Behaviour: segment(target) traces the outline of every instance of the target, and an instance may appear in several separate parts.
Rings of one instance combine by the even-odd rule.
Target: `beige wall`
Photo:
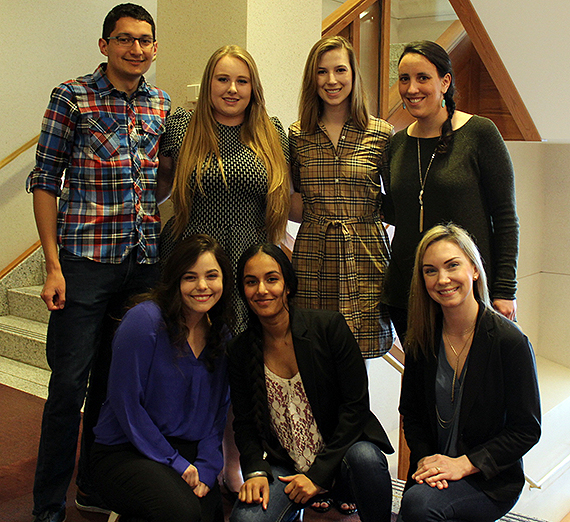
[[[157,64],[157,80],[161,88],[169,92],[173,102],[173,108],[186,105],[186,85],[200,83],[202,73],[209,56],[218,48],[226,44],[246,45],[247,21],[247,0],[190,1],[186,0],[159,1],[158,12],[160,21],[168,29],[161,38],[159,50],[161,59]]]
[[[0,159],[3,159],[39,133],[41,120],[54,86],[65,80],[92,72],[105,59],[99,52],[98,43],[105,14],[119,1],[115,0],[69,0],[24,2],[17,0],[0,0],[0,19],[2,23],[2,51],[0,55],[0,97],[3,101],[0,113]],[[24,189],[27,175],[33,167],[35,159],[34,149],[30,149],[0,172],[0,270],[6,266],[38,239],[32,212],[32,198]],[[141,0],[142,4],[155,16],[156,0]],[[154,64],[147,77],[154,84]]]
[[[532,342],[538,354],[570,368],[570,322],[567,317],[570,306],[570,218],[570,205],[567,198],[570,193],[570,178],[567,173],[570,162],[570,144],[560,143],[541,143],[509,142],[508,147],[512,157],[516,174],[517,204],[521,228],[521,244],[518,275],[519,285],[518,300],[520,325]]]
[[[454,11],[448,0],[391,0],[391,12],[390,37],[392,43],[405,43],[415,40],[435,40],[448,28],[451,21],[456,20],[457,16]]]
[[[540,283],[542,240],[544,222],[543,193],[536,188],[542,186],[542,157],[544,144],[540,143],[509,142],[508,146],[513,162],[515,170],[517,199],[517,207],[520,223],[520,251],[518,267],[518,321],[522,328],[531,340],[536,349],[540,347],[539,338],[539,322],[535,320],[540,309]]]
[[[266,100],[269,113],[278,116],[286,128],[297,119],[299,93],[303,69],[309,50],[320,37],[322,10],[322,0],[248,0],[248,26],[247,47],[257,61],[266,94]]]
[[[540,284],[540,309],[535,317],[540,325],[540,353],[550,359],[570,367],[570,322],[567,315],[570,310],[570,206],[569,200],[570,192],[570,177],[568,173],[570,162],[570,144],[553,143],[546,145],[543,157],[544,165],[542,172],[543,205],[543,235],[540,254],[542,273]]]
[[[171,0],[159,3],[159,19],[170,30],[161,38],[160,57],[157,67],[157,80],[160,86],[169,92],[173,100],[173,106],[186,106],[186,85],[200,82],[207,60],[216,49],[227,44],[236,44],[246,48],[253,56],[259,68],[269,114],[278,116],[285,126],[296,120],[300,80],[305,59],[311,46],[320,36],[321,10],[321,0],[289,0],[285,2],[274,0],[218,0],[214,2],[189,2],[185,0]]]

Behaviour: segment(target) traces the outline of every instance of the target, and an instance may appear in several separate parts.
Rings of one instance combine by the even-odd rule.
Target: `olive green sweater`
[[[424,232],[437,224],[451,222],[463,226],[474,238],[484,260],[492,299],[514,299],[516,291],[516,271],[518,254],[519,228],[516,211],[514,174],[511,160],[503,139],[493,122],[483,117],[474,116],[456,131],[446,154],[437,154],[429,170],[424,189]],[[389,168],[384,169],[383,175],[386,194],[383,203],[384,221],[395,225],[395,233],[392,244],[392,255],[383,290],[382,301],[395,307],[406,308],[413,266],[415,250],[422,236],[419,230],[420,207],[418,198],[420,189],[418,166],[417,138],[409,137],[406,129],[397,133],[391,140],[389,150]],[[420,139],[422,173],[423,177],[439,138]]]

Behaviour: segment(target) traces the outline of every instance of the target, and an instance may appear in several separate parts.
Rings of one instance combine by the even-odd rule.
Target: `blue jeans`
[[[392,495],[391,482],[386,457],[377,446],[369,442],[356,442],[346,453],[342,461],[336,483],[332,494],[341,501],[354,502],[358,509],[361,522],[389,522],[391,518],[391,509]],[[284,492],[286,484],[280,481],[277,477],[297,474],[293,470],[277,466],[272,466],[272,472],[274,480],[270,485],[270,492],[267,510],[263,510],[260,504],[248,504],[238,501],[234,507],[229,522],[289,522],[295,519],[299,511],[312,503],[304,505],[293,503]]]
[[[136,263],[137,252],[136,248],[121,264],[98,263],[72,254],[62,249],[60,253],[60,260],[66,283],[66,301],[64,309],[52,312],[49,321],[46,350],[47,360],[52,371],[48,391],[48,397],[44,409],[34,488],[34,516],[48,509],[57,509],[65,504],[66,493],[74,470],[80,421],[80,410],[86,397],[87,383],[89,378],[89,391],[84,412],[83,438],[79,469],[78,484],[89,481],[87,458],[93,439],[92,430],[97,421],[100,407],[105,398],[108,373],[111,354],[111,342],[115,327],[122,315],[128,298],[134,295],[148,290],[157,281],[158,271],[157,265],[141,265]]]
[[[448,481],[448,488],[440,490],[425,484],[416,484],[409,488],[403,495],[398,522],[428,522],[451,521],[490,522],[497,520],[506,514],[514,505],[517,499],[505,502],[493,500],[484,493],[469,476],[458,481]]]

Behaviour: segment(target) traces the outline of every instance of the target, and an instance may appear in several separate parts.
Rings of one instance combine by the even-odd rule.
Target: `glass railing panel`
[[[448,28],[458,18],[448,0],[392,0],[391,5],[390,36],[390,77],[389,84],[393,85],[397,79],[397,62],[406,43],[416,40],[437,40]]]
[[[381,14],[379,2],[376,2],[360,15],[360,55],[359,60],[361,72],[369,103],[369,108],[372,114],[379,115],[379,79],[380,29],[381,24],[380,19]]]

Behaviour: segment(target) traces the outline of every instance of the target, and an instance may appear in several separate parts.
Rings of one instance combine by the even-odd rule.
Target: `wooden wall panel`
[[[456,81],[457,96],[456,97],[457,109],[489,118],[495,123],[505,140],[523,140],[524,138],[499,91],[467,35],[461,43],[452,51],[451,55]]]

